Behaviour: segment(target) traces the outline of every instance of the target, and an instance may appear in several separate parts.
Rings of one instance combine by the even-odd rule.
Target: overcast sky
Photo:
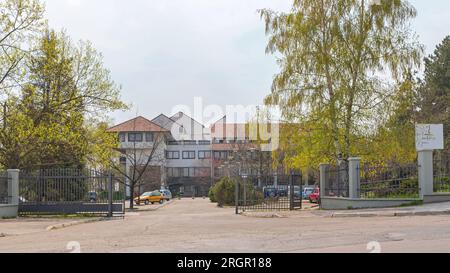
[[[202,97],[205,105],[250,105],[261,104],[263,99],[270,91],[272,77],[278,70],[274,57],[265,54],[266,37],[264,31],[264,25],[256,11],[261,8],[269,8],[281,11],[289,9],[292,0],[98,0],[46,0],[47,17],[51,27],[58,29],[64,28],[73,39],[86,39],[92,41],[95,47],[103,53],[106,66],[110,69],[114,80],[123,87],[122,94],[123,100],[134,105],[131,111],[111,113],[111,117],[118,123],[134,117],[137,113],[151,119],[161,113],[170,114],[176,105],[194,105],[194,97]],[[413,24],[429,54],[446,35],[450,35],[450,0],[411,0],[420,14]]]

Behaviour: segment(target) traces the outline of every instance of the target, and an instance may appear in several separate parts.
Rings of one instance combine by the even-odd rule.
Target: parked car
[[[169,201],[172,199],[172,193],[168,190],[163,189],[165,190],[160,190],[161,194],[162,192],[163,198],[164,200]]]
[[[311,203],[315,203],[320,204],[320,188],[316,188],[312,194],[310,194],[309,199]]]
[[[276,187],[264,187],[263,190],[264,194],[264,198],[274,198],[279,196],[279,195],[278,191]]]
[[[277,188],[278,196],[281,197],[287,197],[289,194],[289,189],[290,191],[289,187],[283,186],[278,186]]]
[[[301,193],[301,187],[299,186],[294,186],[294,198],[300,198],[302,196]],[[287,189],[286,196],[288,196],[290,194],[291,186],[288,186]]]
[[[144,203],[146,205],[150,204],[158,203],[162,204],[164,201],[163,194],[159,191],[154,191],[152,192],[147,192],[143,194],[139,197],[136,197],[134,200],[137,205],[139,205],[142,203]]]
[[[97,202],[97,193],[93,191],[92,191],[88,193],[89,202],[93,203]]]
[[[310,196],[315,190],[315,188],[313,187],[305,187],[304,189],[303,187],[302,197],[304,200],[308,200]]]

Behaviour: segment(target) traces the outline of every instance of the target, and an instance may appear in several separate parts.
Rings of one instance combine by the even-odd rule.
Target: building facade
[[[120,145],[119,150],[122,155],[120,159],[129,178],[134,170],[147,166],[142,185],[138,188],[139,193],[156,190],[162,187],[169,188],[174,195],[181,195],[187,197],[195,196],[200,197],[208,195],[210,187],[222,177],[238,175],[242,173],[253,175],[263,174],[263,166],[270,158],[270,153],[265,155],[259,150],[259,146],[249,138],[249,127],[245,124],[226,124],[226,118],[220,120],[208,128],[187,115],[180,112],[171,117],[162,114],[152,120],[139,117],[110,128],[109,132],[118,134]],[[127,190],[128,196],[131,190]]]

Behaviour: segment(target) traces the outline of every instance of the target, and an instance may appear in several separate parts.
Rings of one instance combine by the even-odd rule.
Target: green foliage
[[[0,48],[3,50],[0,50],[0,93],[3,94],[13,91],[16,86],[22,84],[26,76],[24,72],[24,62],[28,54],[29,45],[28,42],[41,32],[46,27],[46,22],[43,17],[44,11],[44,4],[39,0],[2,0],[0,3]]]
[[[220,206],[235,206],[236,181],[228,177],[224,177],[210,189],[209,196],[211,202],[216,203]],[[254,205],[259,204],[264,201],[264,195],[262,191],[255,188],[252,183],[245,183],[241,181],[239,184],[240,188],[239,190],[240,194],[240,199],[243,199],[243,195],[245,191],[246,197],[247,205]]]
[[[378,182],[374,184],[370,184],[362,185],[361,189],[363,193],[363,198],[370,199],[382,199],[386,198],[395,199],[406,199],[419,198],[419,183],[418,179],[407,179],[399,181],[398,186],[392,184],[392,181]]]
[[[373,136],[377,134],[377,129],[391,112],[386,110],[388,100],[393,92],[391,87],[379,76],[380,72],[391,74],[394,80],[401,79],[410,68],[418,65],[423,50],[409,26],[410,20],[416,16],[416,10],[407,1],[382,1],[375,6],[364,0],[330,0],[326,1],[304,0],[295,0],[291,12],[285,13],[277,13],[270,10],[261,10],[260,13],[266,24],[266,32],[270,35],[267,52],[282,56],[278,61],[282,71],[274,78],[271,95],[266,98],[266,104],[280,106],[284,119],[301,125],[292,132],[285,128],[284,142],[286,161],[291,165],[298,168],[316,167],[319,161],[329,161],[340,162],[361,153],[360,147],[365,147]]]
[[[210,189],[210,198],[212,197],[211,201],[213,202],[217,202],[219,206],[230,206],[235,204],[235,189],[236,181],[235,181],[228,177],[224,177]]]
[[[421,123],[431,123],[444,124],[444,132],[450,132],[450,47],[450,36],[447,36],[436,48],[433,54],[425,58],[425,76],[418,89],[418,95],[419,121]],[[450,134],[445,134],[445,151],[442,153],[449,155],[450,153]]]
[[[208,196],[210,200],[212,203],[216,203],[218,202],[214,194],[215,192],[215,186],[214,186],[210,188],[209,191]]]
[[[0,142],[3,146],[0,150],[0,164],[8,168],[31,169],[37,166],[83,166],[88,164],[94,167],[106,167],[109,161],[110,154],[114,152],[113,148],[117,147],[117,138],[106,132],[108,124],[100,120],[103,114],[109,111],[126,107],[119,99],[119,89],[110,78],[109,71],[103,67],[101,55],[96,52],[89,43],[84,42],[74,45],[66,34],[47,30],[37,39],[31,54],[27,55],[26,62],[27,83],[23,84],[19,94],[9,95],[3,104],[3,110],[0,114],[3,121],[0,125]]]

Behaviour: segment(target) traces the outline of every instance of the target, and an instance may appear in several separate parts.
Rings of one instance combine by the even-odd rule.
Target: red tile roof
[[[156,124],[149,120],[141,116],[140,116],[136,118],[125,122],[115,126],[108,129],[107,132],[167,132],[169,131],[165,129]]]

